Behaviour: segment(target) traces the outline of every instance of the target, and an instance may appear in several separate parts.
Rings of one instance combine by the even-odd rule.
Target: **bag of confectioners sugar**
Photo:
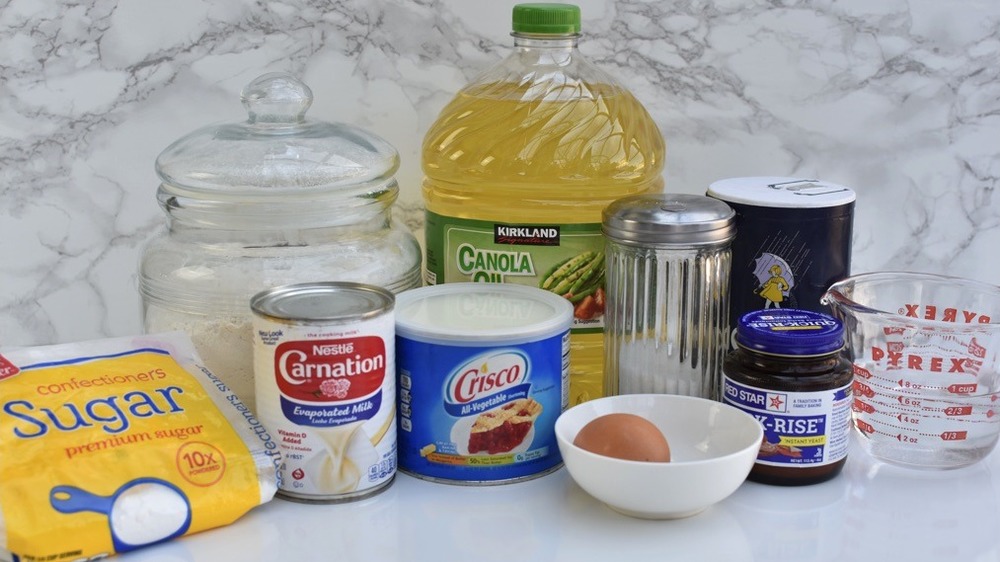
[[[231,523],[251,509],[272,499],[277,487],[278,447],[247,407],[220,380],[202,366],[187,335],[180,332],[30,348],[0,349],[0,558],[28,561],[95,559]]]

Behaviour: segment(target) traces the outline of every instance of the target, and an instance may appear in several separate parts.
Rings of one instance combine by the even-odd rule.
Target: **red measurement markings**
[[[853,383],[853,392],[855,396],[864,396],[870,398],[874,398],[875,394],[871,387],[866,384],[856,380]]]
[[[855,399],[852,404],[852,409],[856,412],[863,413],[867,413],[871,414],[876,412],[876,409],[871,405],[858,399]]]
[[[949,407],[945,407],[943,411],[946,416],[967,416],[972,414],[973,410],[972,406],[953,406]],[[989,417],[990,413],[987,414]]]
[[[874,376],[870,371],[862,367],[855,364],[853,367],[853,371],[855,375],[866,379],[870,379]]]
[[[968,350],[970,354],[979,359],[984,359],[986,356],[987,349],[976,341],[974,336],[968,346]]]
[[[855,424],[858,429],[864,433],[871,434],[875,433],[875,428],[870,424],[864,421],[860,420],[855,420]]]
[[[965,440],[967,437],[967,431],[947,431],[940,435],[941,439],[945,441],[954,441]]]
[[[973,394],[977,389],[978,385],[975,383],[965,383],[963,384],[953,384],[948,386],[947,391],[953,394]]]

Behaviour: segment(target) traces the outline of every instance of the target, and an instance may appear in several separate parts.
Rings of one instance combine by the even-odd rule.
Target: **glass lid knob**
[[[312,104],[313,96],[311,89],[305,84],[291,75],[284,73],[267,73],[253,80],[241,91],[241,100],[248,113],[250,123],[299,124],[305,121],[305,113]]]

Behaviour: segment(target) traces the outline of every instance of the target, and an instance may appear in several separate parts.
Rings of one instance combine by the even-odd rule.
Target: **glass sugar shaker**
[[[414,235],[391,214],[399,189],[395,174],[399,166],[399,152],[385,140],[356,126],[310,119],[304,115],[312,102],[312,91],[295,77],[280,72],[256,77],[240,94],[249,116],[246,121],[209,125],[186,135],[167,147],[156,160],[156,170],[161,180],[156,196],[167,217],[166,226],[149,241],[140,260],[139,280],[144,326],[147,332],[179,330],[189,333],[203,361],[246,405],[254,404],[252,317],[249,298],[263,290],[284,284],[326,281],[362,282],[398,292],[420,285],[421,250]]]
[[[607,394],[664,393],[719,399],[722,360],[727,349],[729,283],[731,263],[731,242],[735,235],[734,212],[725,202],[699,195],[653,193],[631,196],[614,201],[604,210],[602,228],[606,241],[605,389]]]

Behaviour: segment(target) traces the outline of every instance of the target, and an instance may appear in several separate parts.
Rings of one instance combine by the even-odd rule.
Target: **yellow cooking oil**
[[[582,80],[552,80],[544,81],[500,81],[467,86],[446,106],[425,137],[422,155],[424,174],[423,194],[427,212],[427,283],[460,281],[511,282],[552,290],[569,298],[574,305],[574,323],[571,332],[569,404],[577,404],[603,395],[604,239],[600,232],[601,210],[613,200],[629,195],[662,189],[664,140],[654,120],[630,92],[612,81],[589,83]]]

